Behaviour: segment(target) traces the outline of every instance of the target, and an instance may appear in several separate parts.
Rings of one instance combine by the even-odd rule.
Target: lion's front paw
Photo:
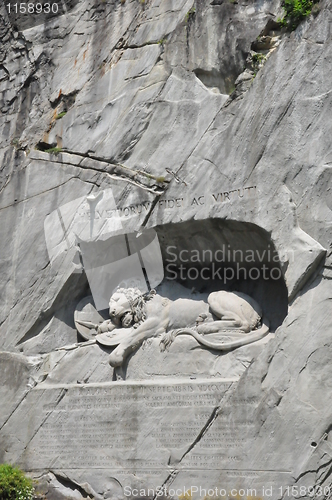
[[[159,346],[160,344],[160,351],[163,352],[166,350],[166,347],[163,341],[161,339]]]
[[[98,334],[105,333],[109,331],[108,329],[110,321],[111,320],[105,320],[103,323],[99,324],[97,328],[97,332]]]
[[[196,326],[197,326],[204,322],[207,318],[208,317],[207,314],[203,313],[202,313],[197,317],[196,322]]]
[[[112,352],[109,357],[109,362],[110,366],[115,367],[113,368],[121,366],[123,364],[124,358],[122,353],[117,353],[116,350]]]
[[[172,332],[167,332],[163,337],[160,342],[160,348],[161,352],[163,352],[168,349],[173,342],[174,340],[174,336]]]
[[[105,320],[104,322],[98,325],[97,330],[97,334],[106,333],[107,333],[111,332],[117,328],[115,324],[110,320]]]
[[[141,347],[143,350],[149,347],[152,343],[152,339],[150,338],[148,339],[143,340]]]

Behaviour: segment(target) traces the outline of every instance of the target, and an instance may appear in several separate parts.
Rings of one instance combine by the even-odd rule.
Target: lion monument
[[[161,336],[161,350],[168,348],[178,335],[191,335],[201,345],[214,350],[227,351],[260,340],[269,333],[269,325],[266,319],[262,320],[262,310],[256,301],[244,293],[221,291],[210,293],[206,302],[202,300],[184,299],[170,300],[159,295],[153,290],[143,295],[137,288],[120,288],[112,296],[109,303],[109,319],[96,326],[96,341],[101,345],[114,347],[109,359],[110,366],[120,367],[128,355],[135,350],[146,340],[153,337]],[[216,335],[210,334],[225,334],[228,340],[215,340]]]

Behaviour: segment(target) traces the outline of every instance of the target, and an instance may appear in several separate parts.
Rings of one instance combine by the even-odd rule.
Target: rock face
[[[293,33],[279,32],[275,21],[283,12],[277,0],[247,2],[188,0],[85,0],[63,4],[56,15],[8,15],[8,6],[0,6],[1,175],[0,180],[1,237],[0,242],[1,284],[0,335],[1,365],[0,462],[16,463],[39,479],[39,493],[49,498],[194,498],[309,497],[314,486],[319,499],[331,495],[332,424],[330,403],[332,331],[331,188],[332,136],[330,69],[331,52],[331,1],[321,0],[317,17],[309,16]],[[110,317],[105,308],[111,295],[106,285],[113,279],[129,279],[137,268],[157,289],[164,302],[156,317],[161,321],[170,301],[182,300],[183,320],[187,328],[200,328],[186,319],[208,301],[209,294],[220,290],[243,292],[257,301],[271,330],[263,339],[224,353],[201,345],[190,335],[177,336],[166,351],[160,352],[161,329],[151,327],[152,334],[135,343],[123,364],[111,368],[108,361],[113,348],[96,342],[93,328],[87,337],[73,319],[100,323]],[[223,341],[246,334],[225,328]],[[155,248],[140,243],[153,229]],[[212,320],[237,321],[227,313]],[[86,298],[94,295],[96,309]],[[180,315],[166,320],[175,325]]]

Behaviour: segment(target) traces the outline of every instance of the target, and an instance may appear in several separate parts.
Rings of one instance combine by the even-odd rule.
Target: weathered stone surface
[[[283,13],[279,2],[240,2],[188,0],[109,0],[99,3],[88,0],[68,3],[68,12],[43,22],[9,19],[3,4],[0,11],[0,88],[1,98],[0,253],[1,277],[0,340],[1,357],[0,461],[16,462],[40,480],[40,494],[51,498],[134,498],[132,488],[145,489],[140,498],[154,498],[147,488],[225,488],[228,496],[233,488],[256,488],[256,497],[297,497],[296,490],[284,490],[289,485],[307,487],[317,485],[330,488],[331,430],[330,386],[331,286],[331,89],[331,1],[321,0],[318,17],[309,16],[293,33],[277,33],[274,21]],[[270,334],[259,341],[225,353],[201,347],[191,336],[180,336],[162,353],[158,333],[133,350],[123,365],[112,369],[108,360],[113,348],[97,345],[93,333],[86,343],[75,329],[74,310],[91,291],[71,216],[91,196],[112,189],[117,214],[93,212],[100,222],[96,241],[107,241],[113,221],[122,235],[153,228],[158,237],[166,276],[156,292],[165,299],[193,299],[219,290],[240,291],[255,299],[270,324]],[[60,213],[68,214],[63,239],[51,215]],[[266,265],[269,279],[248,277],[250,269]],[[208,280],[190,277],[190,269],[212,274]],[[211,252],[212,260],[195,260],[194,252]],[[253,53],[267,55],[264,63],[253,66]],[[213,264],[230,269],[226,275],[213,274]],[[212,494],[194,490],[192,498],[200,500]],[[228,278],[240,263],[241,276]],[[89,248],[89,236],[80,232],[81,239]],[[220,265],[216,252],[223,250],[225,258]],[[57,252],[50,255],[50,241]],[[178,277],[181,263],[185,277]],[[262,489],[272,487],[271,496]]]

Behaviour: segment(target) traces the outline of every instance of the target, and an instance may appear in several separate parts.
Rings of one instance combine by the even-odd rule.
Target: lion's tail
[[[171,332],[168,336],[165,343],[165,339],[162,340],[161,343],[166,348],[172,343],[176,336],[181,335],[190,335],[194,337],[200,344],[215,350],[225,351],[229,350],[249,344],[257,341],[261,339],[266,336],[269,332],[269,324],[268,320],[264,319],[262,325],[259,329],[253,331],[245,335],[239,339],[226,342],[212,342],[207,340],[206,336],[200,334],[193,329],[188,328],[176,330]]]

